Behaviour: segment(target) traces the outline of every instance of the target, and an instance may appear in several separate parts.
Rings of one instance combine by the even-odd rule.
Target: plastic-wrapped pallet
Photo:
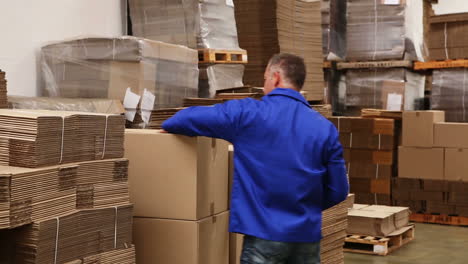
[[[129,0],[130,10],[130,14],[132,21],[133,34],[136,36],[176,44],[184,45],[191,48],[234,49],[239,49],[234,11],[234,6],[233,1],[219,0],[174,0],[168,1],[164,0]]]
[[[77,39],[49,45],[42,48],[42,55],[41,66],[44,83],[43,92],[46,96],[53,97],[78,98],[103,98],[118,99],[124,101],[131,91],[136,99],[130,104],[125,105],[126,109],[134,111],[139,102],[139,96],[143,96],[142,102],[145,101],[143,108],[150,110],[162,108],[183,106],[183,98],[196,96],[198,91],[198,56],[197,51],[186,47],[138,38],[130,37],[120,38],[89,38]],[[146,96],[149,100],[143,100]]]
[[[451,122],[468,122],[468,70],[464,68],[462,69],[447,69],[435,70],[433,71],[432,94],[431,108],[435,110],[445,110],[446,121]]]
[[[423,0],[414,1],[402,0],[347,0],[347,60],[363,61],[384,60],[418,59],[423,61],[423,52],[422,54],[424,40],[423,35],[424,30],[423,25]]]
[[[244,85],[242,81],[244,72],[244,65],[238,64],[216,64],[212,65],[200,66],[199,97],[204,98],[214,98],[216,95],[216,91],[219,90],[236,87],[241,87]]]
[[[440,60],[463,59],[468,58],[468,13],[464,13],[460,14],[452,14],[436,16],[431,16],[429,19],[430,27],[428,37],[429,37],[428,44],[431,60]]]
[[[348,70],[346,74],[346,92],[340,96],[344,95],[345,111],[345,115],[360,116],[360,110],[364,108],[370,108],[392,110],[400,111],[401,110],[415,110],[420,109],[420,101],[424,96],[425,75],[415,73],[403,68],[393,68],[391,69],[376,69],[354,70]]]
[[[341,60],[345,58],[346,48],[346,2],[337,0],[321,0],[322,27],[323,49],[324,58],[331,61],[337,61]]]

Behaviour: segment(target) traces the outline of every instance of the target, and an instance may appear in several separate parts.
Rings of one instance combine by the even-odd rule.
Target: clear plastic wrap
[[[345,105],[344,107],[346,115],[355,115],[359,116],[362,108],[369,108],[382,109],[399,111],[400,110],[416,110],[420,108],[421,101],[424,97],[425,75],[414,73],[404,68],[382,69],[377,69],[353,70],[348,70],[346,74],[346,91],[344,101]]]
[[[103,98],[116,99],[124,101],[128,88],[135,94],[142,96],[152,94],[156,99],[145,107],[153,109],[182,106],[184,97],[196,97],[198,90],[198,56],[197,51],[181,46],[131,37],[123,37],[121,38],[83,38],[49,45],[42,48],[41,68],[44,83],[42,87],[43,94],[50,97],[81,98]]]
[[[244,86],[243,81],[244,65],[232,64],[233,65],[223,64],[215,64],[217,65],[201,66],[200,69],[199,92],[199,97],[204,98],[214,98],[216,95],[216,91],[224,89],[236,87],[240,87]]]
[[[63,111],[86,112],[96,113],[113,114],[123,114],[125,110],[120,100],[110,99],[88,99],[82,98],[78,99],[66,98],[32,97],[12,96],[8,96],[8,100],[9,108],[14,109],[29,109],[46,110]]]
[[[446,121],[451,122],[468,122],[468,69],[464,68],[462,69],[448,69],[434,70],[433,73],[432,92],[431,109],[436,110],[441,110],[445,111]]]
[[[139,0],[129,0],[130,12],[132,23],[133,34],[136,36],[182,45],[192,48],[233,49],[239,49],[234,11],[234,5],[232,1],[220,0],[155,0],[151,1]]]
[[[347,0],[347,50],[346,54],[347,60],[365,61],[376,60],[396,60],[407,59],[414,60],[416,59],[423,60],[423,34],[424,30],[423,25],[423,1],[399,0]]]
[[[321,0],[322,28],[323,50],[324,59],[331,61],[339,61],[345,59],[346,49],[346,1],[334,0]]]

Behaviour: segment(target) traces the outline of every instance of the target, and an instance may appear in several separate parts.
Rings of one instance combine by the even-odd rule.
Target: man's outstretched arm
[[[212,106],[205,106],[191,107],[180,111],[171,118],[165,121],[162,126],[167,132],[189,136],[204,136],[224,139],[228,141],[232,141],[237,131],[239,117],[241,113],[242,109],[240,100],[233,100],[225,103]]]

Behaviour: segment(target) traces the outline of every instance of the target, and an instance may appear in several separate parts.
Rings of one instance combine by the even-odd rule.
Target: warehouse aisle
[[[396,264],[438,264],[442,263],[447,264],[466,264],[468,259],[468,228],[447,226],[426,224],[416,224],[416,239],[412,242],[390,255],[385,257],[345,253],[345,264]]]

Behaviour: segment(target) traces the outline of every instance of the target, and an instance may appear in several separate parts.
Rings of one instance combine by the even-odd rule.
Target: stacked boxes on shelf
[[[393,119],[375,118],[347,117],[332,117],[328,119],[337,127],[340,134],[340,140],[344,149],[344,156],[347,166],[351,190],[356,196],[356,202],[366,204],[391,205],[391,186],[392,178],[397,176],[397,163],[396,157],[399,138],[398,128]]]
[[[0,70],[0,108],[8,108],[7,88],[7,83],[6,76],[5,72],[4,72]]]
[[[323,62],[321,19],[321,1],[282,0],[274,1],[274,3],[262,0],[249,1],[243,0],[236,0],[236,18],[239,35],[240,46],[249,52],[249,63],[246,67],[245,83],[250,85],[263,86],[264,81],[263,74],[271,56],[281,51],[302,56],[304,58],[307,69],[307,76],[303,90],[307,93],[307,99],[320,101],[324,99]]]
[[[126,150],[126,157],[131,161],[129,170],[131,199],[135,206],[134,231],[138,263],[209,264],[228,263],[229,240],[228,225],[229,220],[228,201],[228,143],[220,140],[198,137],[193,138],[166,134],[153,130],[127,130],[125,146]]]
[[[464,123],[452,123],[444,122],[444,112],[438,111],[427,111],[425,112],[405,112],[403,118],[403,145],[399,151],[399,178],[396,183],[393,196],[397,204],[410,206],[413,212],[420,213],[436,213],[446,215],[468,216],[468,198],[466,194],[468,187],[467,171],[466,164],[468,143],[465,138],[468,130],[468,125]]]
[[[113,259],[123,257],[113,263],[135,264],[134,250],[132,244],[132,221],[133,207],[130,203],[128,185],[128,160],[123,158],[124,130],[125,121],[123,115],[101,115],[88,113],[29,110],[3,110],[0,114],[0,123],[4,129],[0,138],[2,142],[2,161],[0,181],[0,220],[0,243],[10,250],[4,254],[0,254],[0,262],[7,261],[14,263],[65,263],[89,259]]]
[[[438,61],[451,60],[464,60],[468,58],[468,45],[466,39],[466,32],[468,32],[468,13],[462,13],[439,15],[435,15],[434,12],[428,18],[429,28],[427,42],[429,50],[429,54],[430,60]],[[468,122],[467,109],[465,101],[468,92],[466,88],[467,72],[466,68],[441,68],[433,70],[432,88],[431,109],[436,110],[443,110],[446,114],[446,120],[449,122]]]
[[[83,38],[49,45],[42,48],[42,56],[41,65],[44,82],[43,92],[50,97],[83,98],[106,98],[122,100],[127,111],[127,119],[133,122],[137,113],[146,124],[149,119],[151,110],[161,108],[182,106],[183,98],[196,96],[198,89],[198,51],[181,46],[132,37],[123,37],[121,38]]]

